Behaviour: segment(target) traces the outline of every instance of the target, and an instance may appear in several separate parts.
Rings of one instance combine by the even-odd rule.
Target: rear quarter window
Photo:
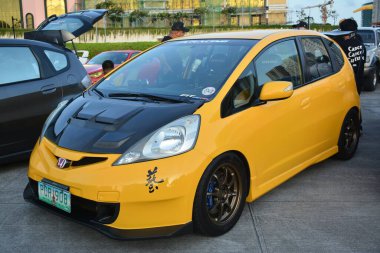
[[[66,54],[55,52],[56,51],[44,50],[45,55],[47,56],[49,60],[52,64],[55,70],[58,71],[65,69],[68,65],[68,61],[65,55]]]
[[[335,72],[338,72],[343,67],[344,63],[344,58],[338,45],[335,43],[331,41],[324,39],[326,43],[329,48],[331,53],[331,57],[335,64]]]

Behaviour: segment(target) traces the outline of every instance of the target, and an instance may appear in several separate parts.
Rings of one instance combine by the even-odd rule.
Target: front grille
[[[70,214],[60,210],[43,202],[38,199],[38,182],[31,179],[29,179],[30,185],[32,189],[34,197],[40,204],[64,215],[72,216],[70,217],[84,221],[95,221],[104,224],[109,224],[114,222],[118,216],[120,207],[120,203],[106,203],[98,202],[82,198],[71,194],[71,212]]]
[[[71,162],[70,166],[75,167],[80,166],[84,166],[101,162],[105,161],[108,159],[105,157],[85,157],[77,161],[71,161]],[[58,162],[59,157],[55,156]]]

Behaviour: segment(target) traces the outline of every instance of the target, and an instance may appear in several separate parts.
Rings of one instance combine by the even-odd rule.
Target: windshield
[[[358,30],[357,32],[361,37],[365,46],[375,46],[375,33],[373,31],[367,30]]]
[[[97,64],[101,65],[104,61],[109,60],[110,60],[115,64],[120,64],[126,60],[128,56],[128,53],[124,52],[105,52],[100,54],[99,54],[92,58],[87,64]]]
[[[116,93],[139,93],[160,95],[179,96],[198,98],[209,100],[215,95],[240,61],[246,54],[257,42],[257,40],[221,40],[212,39],[208,40],[194,40],[172,41],[161,45],[139,56],[118,70],[102,82],[95,88],[105,94]]]

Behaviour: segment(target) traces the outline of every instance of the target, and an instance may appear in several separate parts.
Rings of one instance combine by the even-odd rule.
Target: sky
[[[340,19],[352,17],[358,22],[359,26],[361,25],[361,12],[353,13],[353,9],[354,10],[360,7],[365,3],[372,2],[371,0],[334,0],[334,8],[338,14],[337,23],[338,23]],[[289,11],[294,11],[299,10],[303,7],[320,4],[326,0],[288,0]],[[314,18],[317,23],[321,22],[321,16],[319,8],[315,8],[311,9],[310,16]],[[293,12],[289,15],[292,17],[292,21],[294,24],[297,20],[297,16],[295,12]],[[329,23],[333,24],[334,22],[332,18],[329,18],[328,21]],[[309,10],[305,10],[306,14],[309,15]]]

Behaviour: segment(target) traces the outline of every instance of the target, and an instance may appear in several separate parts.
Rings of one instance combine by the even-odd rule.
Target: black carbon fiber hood
[[[135,143],[147,135],[161,127],[175,120],[184,116],[193,114],[203,103],[203,101],[195,101],[191,103],[175,103],[161,102],[157,103],[106,98],[100,97],[92,93],[87,92],[82,96],[78,97],[67,105],[56,119],[48,127],[45,133],[45,137],[59,146],[65,148],[72,150],[91,153],[123,153]]]

